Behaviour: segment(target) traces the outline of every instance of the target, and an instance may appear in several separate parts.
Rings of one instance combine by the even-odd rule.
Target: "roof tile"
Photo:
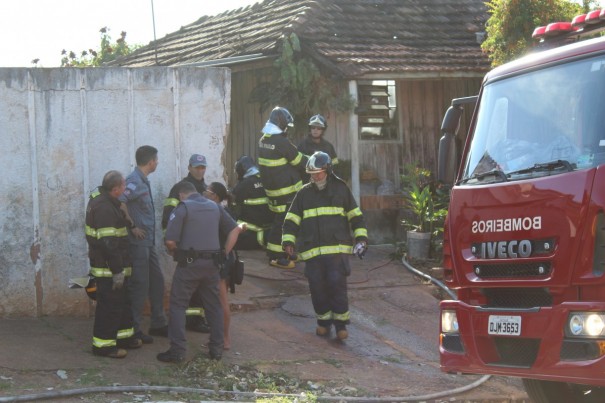
[[[191,64],[231,57],[257,54],[276,55],[281,36],[290,32],[296,33],[306,50],[320,56],[347,77],[354,77],[373,72],[387,73],[437,71],[483,73],[489,69],[489,61],[476,41],[475,33],[483,30],[488,13],[483,0],[265,0],[253,5],[212,16],[206,16],[112,63],[124,66],[177,65]]]

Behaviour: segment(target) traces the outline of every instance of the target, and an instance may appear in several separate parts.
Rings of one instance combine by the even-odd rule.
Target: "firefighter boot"
[[[273,259],[270,261],[270,265],[284,269],[291,269],[295,268],[295,262],[286,258],[279,258],[277,259]]]
[[[113,347],[115,348],[97,348],[93,347],[92,349],[93,355],[104,357],[115,358],[122,358],[126,357],[127,353],[128,352],[124,349],[120,348]]]
[[[342,341],[348,338],[348,332],[345,325],[336,325],[336,334],[338,339]]]
[[[319,325],[316,328],[316,335],[318,336],[325,337],[329,335],[330,331],[330,327],[327,327]]]

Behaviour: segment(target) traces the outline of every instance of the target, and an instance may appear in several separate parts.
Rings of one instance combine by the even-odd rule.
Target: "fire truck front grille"
[[[536,359],[540,343],[540,339],[518,338],[498,337],[494,339],[495,346],[499,357],[494,361],[488,363],[489,365],[522,367],[527,368],[531,367]]]
[[[549,262],[531,262],[533,263],[515,264],[487,264],[475,265],[473,269],[475,274],[480,278],[484,279],[491,278],[530,278],[535,277],[542,278],[548,276],[551,271],[551,266]]]
[[[492,289],[483,289],[482,292],[488,301],[486,307],[493,308],[522,308],[545,307],[552,306],[552,297],[546,288],[496,288]]]

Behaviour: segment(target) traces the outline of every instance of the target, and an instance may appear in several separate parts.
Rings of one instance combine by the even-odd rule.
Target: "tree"
[[[328,110],[334,110],[342,112],[350,110],[354,107],[354,102],[340,81],[322,72],[313,61],[302,53],[300,43],[296,34],[292,33],[282,39],[280,55],[274,65],[275,70],[272,76],[276,78],[270,82],[264,81],[257,85],[251,92],[249,101],[261,103],[261,112],[276,105],[284,106],[293,114],[295,122],[306,121],[311,115],[319,113],[326,115]],[[295,130],[306,130],[306,125],[295,125]]]
[[[487,53],[494,67],[524,55],[532,47],[533,43],[531,36],[535,28],[555,21],[571,21],[573,17],[589,10],[597,5],[597,0],[583,0],[582,5],[574,3],[568,0],[491,0],[486,3],[491,15],[488,20],[486,29],[487,38],[481,45],[482,49]]]
[[[97,51],[92,49],[81,51],[79,57],[75,52],[63,50],[62,52],[61,67],[97,67],[114,60],[120,56],[127,55],[137,49],[141,45],[128,45],[126,41],[126,32],[122,31],[119,38],[113,43],[109,33],[110,29],[106,27],[100,28],[101,38],[100,48]]]

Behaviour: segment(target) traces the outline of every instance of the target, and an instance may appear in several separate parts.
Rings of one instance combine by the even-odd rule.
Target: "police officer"
[[[260,176],[260,172],[252,157],[246,155],[242,155],[235,164],[235,171],[238,178],[238,182],[232,191],[234,198],[234,210],[239,223],[246,223],[248,230],[240,235],[237,242],[236,249],[246,250],[264,248],[266,243],[266,236],[274,218],[274,214],[269,208],[269,200],[266,195],[265,190]]]
[[[362,214],[346,184],[332,172],[330,157],[325,152],[317,151],[309,159],[305,171],[311,175],[311,182],[305,185],[296,195],[286,216],[283,226],[282,245],[287,254],[292,255],[297,244],[297,238],[301,238],[299,256],[305,263],[305,274],[308,280],[313,305],[317,321],[316,335],[327,336],[333,324],[338,339],[343,340],[348,337],[346,326],[350,321],[348,302],[346,277],[350,274],[349,255],[354,252],[361,259],[367,248],[367,231]],[[353,241],[350,235],[351,227],[356,244],[353,249]]]
[[[311,117],[308,122],[309,132],[307,136],[300,142],[297,148],[302,153],[310,157],[315,151],[322,151],[329,155],[333,169],[338,163],[338,159],[333,145],[323,137],[328,126],[325,117],[319,114],[316,114]],[[306,183],[310,178],[307,174],[306,179]]]
[[[188,169],[188,175],[181,180],[187,181],[194,184],[197,192],[201,194],[208,188],[205,182],[205,174],[207,167],[207,160],[205,156],[200,154],[192,154],[189,160]],[[179,196],[175,191],[174,185],[164,203],[162,218],[162,228],[165,230],[170,216],[173,210],[180,202]]]
[[[143,342],[134,336],[133,319],[125,287],[132,270],[130,261],[128,233],[127,229],[130,225],[127,221],[124,213],[120,208],[118,197],[125,191],[125,179],[119,171],[110,171],[105,174],[101,185],[91,194],[86,211],[86,238],[89,248],[90,274],[96,278],[96,305],[93,331],[92,352],[96,355],[114,358],[124,358],[128,352],[122,348],[140,348]]]
[[[219,270],[224,261],[224,255],[220,250],[219,231],[228,234],[224,253],[229,253],[235,244],[241,229],[222,207],[199,194],[190,182],[182,181],[177,184],[177,191],[181,202],[174,210],[168,223],[165,235],[165,246],[178,263],[174,274],[170,298],[170,308],[169,329],[170,349],[157,355],[157,359],[164,362],[183,362],[186,353],[185,314],[191,296],[196,289],[200,287],[207,320],[210,326],[209,355],[211,359],[220,360],[223,352],[223,313],[219,296]]]
[[[205,318],[205,313],[201,299],[200,292],[195,292],[192,296],[188,309],[186,311],[186,328],[189,330],[204,333],[210,333],[209,327]],[[181,180],[192,183],[199,194],[203,194],[207,187],[204,179],[207,166],[207,161],[205,156],[200,154],[192,154],[189,160],[188,169],[188,175]],[[171,214],[180,201],[175,184],[170,191],[168,196],[164,202],[162,221],[162,229],[165,231]]]
[[[295,267],[294,261],[284,254],[281,245],[282,225],[288,208],[297,191],[302,187],[302,177],[307,159],[289,140],[286,133],[289,127],[293,127],[293,117],[287,109],[278,106],[273,109],[262,131],[263,135],[259,141],[259,156],[258,161],[265,191],[270,203],[269,208],[275,215],[272,226],[267,239],[267,252],[269,256],[271,265],[286,269],[291,269]]]
[[[128,212],[134,223],[129,233],[130,249],[133,271],[128,287],[129,298],[130,298],[136,337],[141,339],[146,344],[152,343],[154,338],[149,335],[167,336],[167,322],[164,310],[164,275],[161,269],[155,247],[155,238],[156,220],[154,203],[149,179],[149,175],[155,172],[159,163],[158,156],[158,151],[154,146],[145,145],[138,148],[135,154],[136,166],[133,172],[126,177],[126,188],[120,197],[120,201],[126,204]],[[149,334],[145,334],[141,328],[145,303],[148,298],[151,311]]]

